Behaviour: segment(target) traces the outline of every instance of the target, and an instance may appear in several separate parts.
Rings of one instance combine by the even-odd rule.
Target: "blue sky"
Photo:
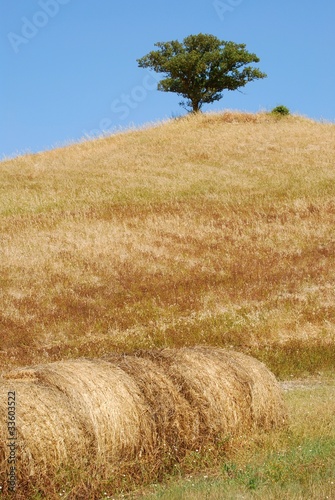
[[[204,110],[237,109],[247,111],[271,110],[277,104],[285,104],[291,111],[316,119],[335,120],[335,56],[335,0],[284,0],[278,1],[256,0],[121,0],[0,0],[1,11],[0,28],[1,39],[0,50],[0,108],[1,112],[0,135],[0,158],[27,152],[36,152],[80,140],[85,135],[95,136],[103,132],[170,118],[185,113],[178,105],[180,96],[155,90],[157,83],[147,70],[138,68],[136,60],[152,50],[156,41],[182,40],[188,34],[210,33],[222,39],[246,44],[248,50],[257,54],[260,59],[259,68],[268,74],[268,78],[250,83],[240,92],[225,92],[223,99]]]

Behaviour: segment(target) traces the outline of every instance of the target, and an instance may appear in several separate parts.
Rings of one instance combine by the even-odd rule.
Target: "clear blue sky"
[[[138,68],[136,60],[155,48],[154,42],[181,39],[190,34],[211,33],[222,39],[246,44],[248,50],[257,54],[260,59],[259,68],[268,74],[268,78],[250,83],[241,92],[226,92],[222,100],[205,110],[234,109],[249,111],[271,110],[277,104],[285,104],[291,111],[316,119],[335,120],[335,29],[335,0],[257,0],[141,0],[1,0],[0,31],[1,35],[0,54],[0,108],[1,112],[0,135],[0,158],[20,153],[40,151],[81,139],[85,134],[92,135],[111,130],[165,119],[184,113],[178,105],[180,99],[177,95],[155,91],[155,82],[145,69]]]

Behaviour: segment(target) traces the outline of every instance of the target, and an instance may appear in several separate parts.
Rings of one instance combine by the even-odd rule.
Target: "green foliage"
[[[180,102],[182,106],[196,112],[200,110],[203,104],[221,100],[223,90],[235,90],[256,79],[261,79],[267,76],[259,70],[248,64],[255,62],[259,62],[259,58],[245,49],[245,44],[239,44],[229,41],[223,41],[212,35],[201,33],[197,35],[191,35],[185,38],[182,43],[178,41],[160,42],[155,44],[159,49],[152,52],[137,60],[139,67],[152,69],[155,71],[167,75],[158,84],[158,90],[177,93],[186,99],[186,103]]]
[[[277,115],[286,116],[290,114],[290,110],[285,106],[284,105],[280,105],[276,107],[270,112],[273,114]]]

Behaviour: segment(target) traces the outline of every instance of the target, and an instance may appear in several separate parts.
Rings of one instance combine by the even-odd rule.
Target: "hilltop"
[[[334,271],[335,241],[335,126],[293,116],[278,119],[266,113],[252,114],[227,112],[183,117],[141,130],[131,131],[38,154],[28,155],[0,163],[0,264],[1,268],[0,317],[1,333],[0,368],[84,356],[101,356],[111,351],[132,351],[145,348],[202,344],[233,347],[261,358],[280,377],[331,370],[334,364],[335,302]]]

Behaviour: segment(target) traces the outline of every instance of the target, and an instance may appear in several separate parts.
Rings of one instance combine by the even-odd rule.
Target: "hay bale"
[[[6,406],[4,399],[9,389],[17,392],[17,425],[19,440],[20,461],[29,465],[29,474],[42,473],[50,469],[71,464],[80,466],[100,460],[109,465],[143,456],[158,460],[166,450],[175,450],[171,455],[176,459],[189,449],[220,437],[226,437],[255,429],[268,429],[282,425],[287,417],[280,389],[274,377],[262,363],[246,355],[217,348],[195,347],[141,352],[136,355],[109,356],[102,360],[69,360],[15,370],[6,374],[0,384],[1,401],[0,408],[0,424],[1,436],[5,436]],[[0,440],[0,459],[5,457],[6,442]]]
[[[9,385],[4,380],[0,386],[0,436],[7,441],[0,441],[0,457],[5,460],[7,454],[6,445],[9,440],[6,426],[7,416],[7,394],[9,390],[15,390],[16,396],[16,426],[17,430],[16,453],[17,462],[26,469],[29,476],[37,472],[46,471],[50,464],[67,463],[75,452],[80,457],[85,455],[90,443],[84,428],[74,414],[68,400],[54,387],[44,387],[28,379],[24,381],[16,380]]]
[[[280,387],[272,373],[267,369],[265,365],[254,358],[237,352],[217,348],[198,346],[197,347],[144,352],[140,355],[147,357],[157,363],[167,372],[175,384],[198,413],[198,418],[200,422],[200,434],[204,440],[212,438],[218,435],[232,435],[258,428],[266,430],[283,425],[286,421],[287,415]]]
[[[162,452],[166,452],[168,448],[173,450],[174,455],[182,455],[186,448],[192,447],[199,437],[199,421],[197,409],[193,407],[175,384],[164,368],[154,361],[138,356],[124,356],[108,355],[104,359],[117,366],[130,376],[131,376],[146,401],[151,418],[154,431],[153,441],[156,455]]]
[[[236,364],[240,374],[244,373],[244,378],[249,387],[250,397],[250,407],[252,423],[252,428],[257,429],[262,429],[266,431],[281,427],[287,423],[288,416],[286,406],[284,402],[282,388],[271,371],[261,362],[250,356],[238,352],[228,351],[230,362]],[[221,356],[221,350],[213,351],[213,356]]]
[[[73,459],[79,461],[95,460],[100,457],[111,462],[129,458],[141,453],[152,446],[151,439],[152,435],[151,420],[145,403],[134,381],[118,367],[101,360],[83,360],[57,362],[26,369],[21,369],[10,372],[5,377],[18,394],[18,419],[17,423],[21,440],[25,443],[25,460],[42,465],[49,464],[59,465]]]

